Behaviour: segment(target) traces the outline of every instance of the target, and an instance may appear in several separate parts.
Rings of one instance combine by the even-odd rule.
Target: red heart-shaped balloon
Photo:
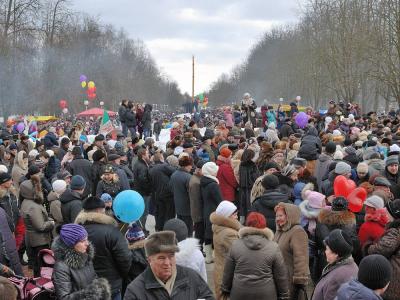
[[[347,198],[348,195],[354,190],[355,190],[356,186],[355,182],[353,180],[349,179],[342,175],[340,175],[336,177],[334,181],[334,193],[336,197],[341,196]]]
[[[349,210],[353,212],[358,212],[362,210],[363,204],[367,197],[367,192],[364,188],[360,187],[359,187],[355,189],[348,195],[347,199],[349,204],[348,206]]]

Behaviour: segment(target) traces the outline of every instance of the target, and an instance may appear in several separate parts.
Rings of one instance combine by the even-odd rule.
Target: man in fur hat
[[[147,258],[149,263],[149,267],[131,283],[128,286],[124,298],[125,300],[148,299],[169,299],[184,300],[207,299],[215,299],[207,284],[197,272],[186,267],[176,265],[175,253],[179,251],[175,234],[173,231],[160,231],[149,236],[145,243],[145,249]]]

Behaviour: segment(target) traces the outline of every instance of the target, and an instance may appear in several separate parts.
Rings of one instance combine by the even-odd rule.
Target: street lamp
[[[88,108],[89,101],[87,100],[84,101],[85,109],[86,111]]]

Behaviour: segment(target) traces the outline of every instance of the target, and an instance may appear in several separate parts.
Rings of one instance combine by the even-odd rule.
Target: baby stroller
[[[9,279],[16,287],[18,291],[18,300],[49,300],[56,299],[54,288],[51,278],[55,262],[54,255],[52,251],[48,249],[44,249],[39,252],[38,258],[40,263],[40,270],[41,276],[36,278],[32,278],[14,275],[16,276],[9,278]]]

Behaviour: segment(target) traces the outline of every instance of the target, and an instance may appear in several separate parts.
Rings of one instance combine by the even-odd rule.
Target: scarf
[[[174,285],[177,273],[176,267],[174,267],[172,271],[172,275],[171,276],[165,283],[157,277],[155,275],[156,280],[159,282],[162,287],[166,289],[169,295],[171,296]]]
[[[215,181],[219,184],[219,179],[218,181],[217,177],[210,175],[204,175],[204,176],[214,180]]]

